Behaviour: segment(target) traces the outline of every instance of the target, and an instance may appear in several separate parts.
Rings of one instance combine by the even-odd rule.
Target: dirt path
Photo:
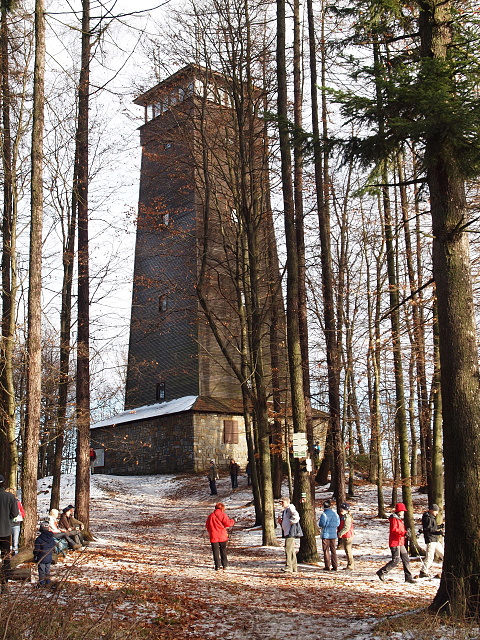
[[[385,523],[374,521],[367,501],[357,498],[356,513],[357,540],[363,542],[357,552],[356,569],[353,574],[323,572],[321,566],[300,566],[298,576],[283,574],[283,548],[261,548],[261,534],[248,528],[252,523],[252,506],[247,506],[251,496],[242,477],[239,491],[231,494],[228,478],[220,481],[218,499],[225,502],[228,514],[237,521],[228,550],[230,565],[226,572],[214,572],[211,550],[204,528],[205,519],[214,504],[203,478],[185,477],[165,480],[166,484],[158,485],[158,478],[129,478],[97,476],[94,484],[104,492],[103,497],[92,499],[92,523],[98,537],[75,572],[78,580],[93,587],[124,590],[118,610],[128,616],[135,616],[138,625],[159,627],[159,637],[237,640],[237,639],[294,640],[305,638],[371,638],[369,631],[377,619],[383,616],[428,605],[438,585],[431,583],[408,585],[404,583],[399,570],[390,582],[380,583],[374,573],[387,558],[386,551],[374,548],[375,526],[387,531]],[[358,555],[363,546],[364,555]]]

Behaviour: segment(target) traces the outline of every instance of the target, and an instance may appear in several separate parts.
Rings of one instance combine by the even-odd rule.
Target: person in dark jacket
[[[251,486],[252,482],[251,475],[251,469],[250,462],[248,462],[246,466],[247,484],[247,486]]]
[[[436,504],[432,504],[428,511],[425,512],[422,517],[422,529],[426,546],[426,555],[420,575],[421,579],[431,577],[429,573],[435,557],[436,552],[443,558],[443,547],[442,540],[444,524],[437,525],[436,518],[441,508]]]
[[[230,459],[229,471],[231,480],[232,488],[233,489],[239,488],[238,487],[238,475],[240,471],[240,467],[239,466],[235,461],[234,459]]]
[[[235,521],[227,516],[225,512],[225,505],[220,502],[216,503],[214,511],[209,515],[206,521],[206,528],[209,534],[213,555],[216,572],[220,569],[226,569],[228,565],[227,553],[228,529],[234,525]]]
[[[84,526],[82,522],[74,518],[74,505],[69,505],[64,508],[58,522],[58,528],[62,531],[66,532],[70,537],[74,539],[76,543],[85,546],[85,541],[82,532]]]
[[[0,589],[1,593],[6,593],[7,589],[8,575],[10,571],[10,552],[12,536],[11,522],[19,515],[17,500],[15,496],[5,490],[5,479],[3,475],[0,475],[0,556],[1,560],[0,571]]]
[[[209,481],[210,489],[210,495],[217,495],[218,493],[217,489],[216,482],[219,478],[217,468],[214,460],[212,459],[210,462],[210,467],[207,476]]]
[[[384,566],[375,573],[382,581],[386,580],[384,576],[402,561],[406,583],[416,583],[410,570],[409,557],[405,544],[407,533],[403,518],[407,509],[403,503],[397,503],[394,512],[389,518],[390,523],[389,546],[393,558]]]
[[[38,585],[45,586],[51,585],[51,577],[50,570],[53,559],[52,554],[56,542],[53,533],[49,527],[48,521],[40,523],[40,535],[36,538],[34,546],[34,559],[38,566],[38,576],[39,580]]]

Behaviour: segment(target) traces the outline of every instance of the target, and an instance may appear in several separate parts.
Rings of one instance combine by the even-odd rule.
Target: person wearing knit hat
[[[389,519],[390,523],[389,546],[392,555],[392,559],[375,573],[381,581],[385,581],[385,575],[394,568],[402,561],[405,577],[405,582],[410,583],[416,583],[410,569],[409,556],[405,544],[407,535],[407,531],[403,520],[404,514],[407,510],[403,503],[396,503],[394,513],[390,515]]]
[[[438,504],[431,504],[428,510],[422,516],[422,529],[426,546],[426,556],[423,562],[423,566],[419,576],[421,578],[429,578],[431,577],[429,572],[433,564],[436,552],[443,560],[443,545],[442,540],[444,524],[437,524],[437,516],[440,510]]]

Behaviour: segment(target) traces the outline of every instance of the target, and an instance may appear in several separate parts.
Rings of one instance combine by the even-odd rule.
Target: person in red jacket
[[[228,534],[227,529],[234,525],[235,521],[227,516],[225,512],[225,505],[220,502],[216,503],[214,511],[209,515],[206,521],[206,528],[209,534],[216,571],[220,569],[226,569],[228,565],[227,554],[227,548]]]
[[[404,503],[397,503],[394,512],[389,518],[390,522],[389,547],[392,555],[392,559],[376,573],[380,580],[385,581],[385,575],[402,561],[405,577],[405,581],[409,583],[416,583],[410,570],[409,557],[405,544],[407,531],[403,520],[406,509]]]
[[[338,542],[338,548],[344,548],[347,559],[347,565],[344,570],[349,572],[354,570],[354,559],[352,550],[354,530],[353,518],[350,512],[350,506],[346,503],[342,503],[339,508],[340,523],[337,530]]]

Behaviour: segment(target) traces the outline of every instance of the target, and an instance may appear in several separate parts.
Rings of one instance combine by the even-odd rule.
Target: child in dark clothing
[[[45,586],[51,586],[50,570],[52,562],[52,553],[56,542],[52,532],[49,527],[48,522],[42,522],[40,525],[40,535],[36,538],[34,548],[34,557],[38,567],[38,572],[39,580],[38,585]]]

